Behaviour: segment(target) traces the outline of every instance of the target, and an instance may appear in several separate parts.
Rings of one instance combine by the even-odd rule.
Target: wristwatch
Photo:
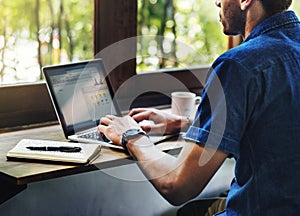
[[[142,135],[145,136],[149,137],[148,134],[144,131],[138,128],[136,129],[130,129],[124,132],[122,136],[122,142],[121,140],[122,146],[127,153],[128,151],[127,146],[126,146],[129,140],[134,139]]]

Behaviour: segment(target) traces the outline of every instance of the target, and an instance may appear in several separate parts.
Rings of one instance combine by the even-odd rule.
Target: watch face
[[[140,129],[130,129],[125,132],[127,136],[131,136],[139,134],[141,132]]]
[[[138,128],[139,129],[131,129],[127,130],[124,134],[123,132],[122,139],[122,141],[121,142],[123,147],[127,152],[127,148],[126,145],[128,141],[129,140],[134,139],[142,135],[148,136],[144,131]]]
[[[141,135],[146,135],[146,133],[140,129],[131,129],[127,130],[123,135],[123,138],[127,141],[131,139],[133,139]]]

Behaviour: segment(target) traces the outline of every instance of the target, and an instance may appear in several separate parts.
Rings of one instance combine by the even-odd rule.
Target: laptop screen
[[[119,111],[114,103],[112,99],[112,92],[111,87],[105,77],[105,71],[101,59],[97,59],[88,61],[63,65],[51,66],[43,68],[49,91],[51,95],[57,114],[66,136],[72,135],[76,132],[82,131],[82,130],[94,127],[98,125],[100,118],[108,114],[119,115]]]

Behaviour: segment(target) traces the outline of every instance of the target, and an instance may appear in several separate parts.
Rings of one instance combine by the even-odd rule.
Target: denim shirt
[[[226,209],[221,215],[300,215],[300,209],[300,22],[293,11],[285,11],[269,18],[260,23],[251,33],[241,45],[228,51],[222,55],[213,63],[193,125],[189,129],[186,134],[186,139],[197,143],[201,145],[210,146],[228,153],[236,159],[235,175],[227,198]]]

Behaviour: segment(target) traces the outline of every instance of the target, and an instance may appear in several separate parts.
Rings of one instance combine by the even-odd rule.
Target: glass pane
[[[295,0],[294,0],[292,4],[291,10],[292,8],[296,13],[299,18],[300,16],[300,2]]]
[[[80,60],[93,57],[93,22],[94,0],[2,0],[0,3],[0,67],[0,84],[12,84],[22,82],[34,82],[43,79],[40,68],[45,65],[55,64]]]
[[[137,55],[137,72],[152,70],[156,70],[161,68],[180,67],[185,67],[197,65],[210,64],[219,55],[227,49],[227,37],[222,32],[222,27],[219,21],[219,9],[215,6],[214,1],[200,0],[138,0],[138,33],[139,37]]]

